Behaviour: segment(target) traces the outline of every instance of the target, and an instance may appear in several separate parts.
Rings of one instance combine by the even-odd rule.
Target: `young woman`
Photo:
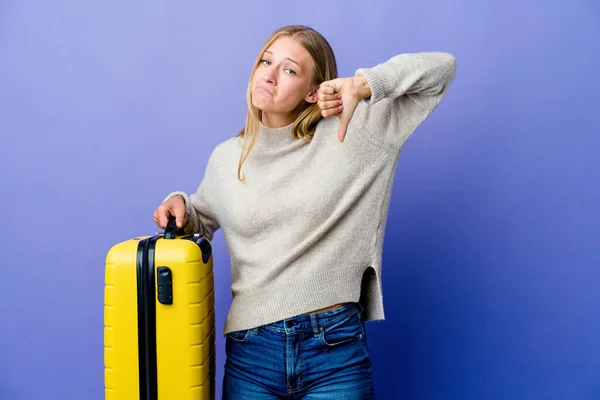
[[[216,146],[208,161],[204,176],[195,193],[172,192],[153,214],[158,227],[165,228],[169,216],[176,217],[178,228],[202,234],[210,240],[217,229],[222,228],[231,263],[233,301],[225,322],[226,358],[223,399],[368,399],[373,397],[370,365],[363,322],[384,319],[381,278],[381,255],[390,195],[398,157],[406,140],[442,100],[455,75],[456,59],[447,53],[401,54],[371,68],[358,69],[353,77],[338,78],[335,57],[326,39],[309,27],[288,25],[274,32],[260,51],[253,68],[247,92],[248,115],[242,132]]]

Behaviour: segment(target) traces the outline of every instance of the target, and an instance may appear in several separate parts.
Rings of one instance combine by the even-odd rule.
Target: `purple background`
[[[340,75],[346,76],[402,52],[447,51],[458,57],[458,75],[444,102],[407,143],[398,166],[384,248],[384,291],[387,321],[367,325],[378,399],[600,399],[600,127],[598,120],[600,9],[597,1],[395,1],[211,2],[171,1],[37,2],[4,0],[0,5],[0,172],[1,196],[0,399],[103,399],[103,295],[105,254],[113,244],[132,237],[157,232],[151,213],[170,190],[195,191],[213,147],[240,131],[245,117],[245,91],[253,59],[270,32],[282,24],[299,23],[312,26],[329,38],[338,58]],[[230,272],[221,231],[214,237],[217,327],[221,332],[230,299]],[[223,340],[219,335],[217,356],[219,397],[224,358]]]

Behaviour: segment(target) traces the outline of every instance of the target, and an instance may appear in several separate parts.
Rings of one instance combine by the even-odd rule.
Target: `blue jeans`
[[[373,390],[371,380],[371,367],[366,342],[362,307],[357,303],[347,303],[336,309],[289,318],[270,324],[251,329],[229,333],[226,338],[226,359],[223,383],[223,400],[256,400],[285,399],[326,400],[333,399],[354,400],[373,399]]]

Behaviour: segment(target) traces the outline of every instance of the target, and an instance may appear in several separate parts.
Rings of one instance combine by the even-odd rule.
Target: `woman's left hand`
[[[340,124],[338,132],[338,140],[343,143],[349,123],[360,100],[370,97],[371,92],[366,80],[363,76],[355,76],[348,78],[339,78],[321,83],[319,90],[318,104],[321,110],[321,113],[324,118],[328,118],[338,114],[340,120]]]

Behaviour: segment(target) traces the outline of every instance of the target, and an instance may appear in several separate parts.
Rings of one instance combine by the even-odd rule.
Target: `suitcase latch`
[[[162,304],[168,305],[173,304],[172,276],[171,269],[165,266],[157,267],[157,285],[158,301]]]

